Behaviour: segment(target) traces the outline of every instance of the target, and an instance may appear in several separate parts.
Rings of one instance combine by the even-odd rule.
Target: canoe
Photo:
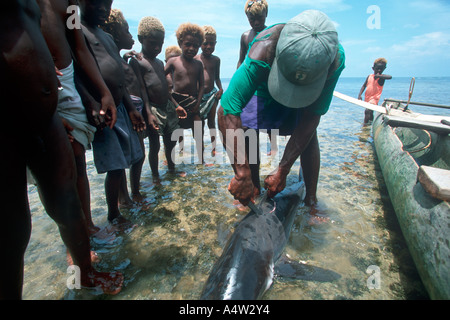
[[[422,281],[431,299],[450,299],[450,208],[449,204],[450,196],[450,126],[443,124],[449,121],[448,117],[431,116],[410,112],[403,112],[401,103],[387,100],[383,105],[387,112],[375,114],[372,126],[375,149],[392,204],[410,252]]]

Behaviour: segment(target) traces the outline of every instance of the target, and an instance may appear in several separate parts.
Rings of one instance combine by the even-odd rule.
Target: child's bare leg
[[[120,185],[122,181],[125,170],[123,168],[118,170],[108,171],[105,180],[105,186],[106,200],[108,208],[108,221],[112,224],[120,230],[118,231],[124,231],[132,227],[132,223],[122,216],[118,208],[119,192]]]
[[[160,142],[160,138],[158,133],[153,131],[149,133],[149,156],[148,158],[153,178],[153,182],[156,184],[160,184],[161,182],[159,174],[159,160]]]
[[[211,136],[212,152],[211,151],[212,156],[215,156],[216,152],[216,138],[215,133],[216,135],[216,111],[218,103],[218,101],[216,100],[208,115],[207,123],[210,131]]]
[[[134,164],[130,167],[130,183],[132,199],[135,201],[139,202],[143,201],[143,197],[140,192],[140,182],[143,164],[145,160],[145,147],[143,139],[140,139],[141,151],[142,149],[143,155],[144,155],[140,161]]]
[[[127,179],[125,170],[124,169],[119,186],[118,202],[120,207],[123,208],[130,208],[133,206],[133,202],[129,195],[128,188]]]
[[[373,121],[373,111],[368,109],[365,110],[364,124],[368,124],[371,121]]]
[[[37,181],[43,203],[48,214],[57,224],[62,238],[75,264],[80,267],[82,275],[82,285],[91,286],[103,283],[102,290],[106,293],[116,294],[122,285],[121,276],[111,273],[97,273],[92,267],[91,262],[90,245],[87,227],[76,185],[76,170],[73,152],[66,135],[61,120],[55,115],[48,131],[43,137],[43,152],[29,161],[29,165]],[[85,278],[88,274],[95,278]],[[113,278],[117,280],[112,282]]]
[[[175,147],[177,142],[172,140],[171,138],[171,134],[168,134],[163,136],[163,140],[165,151],[165,155],[167,160],[168,168],[169,173],[174,174],[176,174],[182,177],[186,176],[186,172],[182,171],[176,171],[175,168],[175,163],[172,158],[172,152]]]
[[[94,234],[100,230],[93,222],[91,212],[90,187],[88,178],[86,170],[85,149],[80,143],[75,140],[72,143],[72,148],[74,153],[76,166],[77,170],[77,188],[88,229],[90,235]]]

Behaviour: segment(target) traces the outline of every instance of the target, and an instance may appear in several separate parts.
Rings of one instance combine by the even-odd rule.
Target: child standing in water
[[[199,109],[204,90],[204,82],[203,65],[201,61],[195,59],[199,49],[204,40],[204,31],[200,26],[190,23],[185,23],[180,25],[176,32],[178,43],[182,51],[181,56],[170,58],[165,67],[165,71],[166,75],[171,74],[172,78],[173,91],[171,95],[172,102],[177,106],[184,108],[187,113],[187,119],[180,119],[180,126],[184,129],[191,129],[195,140],[199,163],[203,164],[203,138],[201,135],[201,130],[194,130],[194,126],[195,122],[199,123],[201,128],[201,119],[199,113]]]
[[[144,112],[148,117],[148,127],[147,131],[149,136],[149,162],[152,173],[154,183],[159,184],[160,182],[159,169],[158,171],[159,164],[160,136],[162,136],[169,173],[175,173],[175,164],[172,158],[172,151],[176,145],[176,141],[172,141],[171,137],[173,132],[179,128],[177,110],[172,102],[169,98],[169,88],[164,68],[163,62],[157,58],[162,49],[165,35],[165,30],[162,24],[157,18],[151,17],[143,17],[139,23],[138,28],[138,39],[142,45],[141,59],[132,58],[129,63],[137,76],[137,80],[142,89],[143,95]],[[179,110],[185,115],[183,108],[179,106]]]
[[[126,87],[126,80],[122,59],[118,53],[118,49],[111,36],[98,27],[106,22],[109,16],[111,9],[112,0],[79,0],[81,16],[82,29],[89,47],[93,53],[105,82],[114,98],[117,108],[117,121],[113,129],[106,127],[96,132],[93,143],[94,160],[98,173],[106,173],[105,184],[106,201],[108,206],[108,220],[117,231],[125,231],[133,226],[131,222],[121,215],[118,205],[120,186],[122,182],[125,169],[141,160],[143,156],[137,132],[145,131],[145,123],[143,117],[136,109]],[[97,103],[85,87],[83,93],[87,104],[91,105]]]
[[[241,35],[240,46],[240,51],[239,60],[237,65],[238,69],[246,57],[249,47],[249,45],[253,40],[257,34],[266,28],[265,24],[268,13],[268,4],[266,0],[258,0],[254,1],[250,0],[247,0],[244,9],[246,15],[248,19],[250,25],[253,29],[248,30]]]
[[[129,171],[132,200],[129,195],[127,185],[126,175],[124,174],[120,188],[119,198],[120,206],[125,208],[133,206],[133,201],[138,202],[143,202],[143,197],[140,191],[140,182],[143,164],[145,159],[145,149],[144,140],[147,136],[146,131],[141,131],[138,135],[143,156],[138,162],[132,164]],[[129,26],[121,10],[117,9],[112,9],[106,23],[100,27],[106,32],[111,34],[117,47],[119,54],[122,49],[131,50],[134,44],[134,41],[129,31]],[[131,51],[128,55],[124,55],[124,59],[122,61],[122,65],[124,69],[127,89],[134,104],[137,111],[143,114],[143,105],[141,86],[134,71],[127,62],[129,56],[138,53]]]
[[[211,26],[204,26],[203,28],[205,32],[205,39],[202,45],[201,44],[202,53],[196,56],[196,59],[202,61],[204,68],[204,93],[200,107],[200,116],[203,121],[207,119],[208,128],[210,129],[212,148],[212,156],[214,156],[216,151],[215,137],[216,123],[216,110],[218,102],[222,96],[223,92],[220,76],[220,58],[212,54],[214,53],[217,40],[217,35],[215,29]]]
[[[382,74],[386,68],[387,62],[386,58],[379,58],[374,61],[373,69],[374,73],[368,76],[361,89],[358,96],[358,100],[362,100],[362,95],[365,89],[365,102],[377,105],[380,99],[385,81],[392,79],[392,76]],[[373,111],[368,109],[365,110],[364,125],[365,125],[372,121],[373,121]]]
[[[115,114],[115,106],[113,98],[102,78],[94,59],[86,45],[82,31],[76,28],[67,28],[66,23],[68,16],[67,10],[68,6],[77,4],[76,0],[37,0],[42,15],[41,22],[41,30],[54,60],[55,65],[62,74],[57,76],[62,89],[58,93],[58,103],[57,112],[62,119],[68,132],[75,158],[77,170],[77,182],[78,192],[89,229],[91,236],[101,229],[94,225],[91,215],[90,198],[90,188],[86,170],[85,151],[89,149],[97,127],[90,124],[79,94],[75,87],[73,53],[79,70],[89,78],[101,94],[102,110]]]

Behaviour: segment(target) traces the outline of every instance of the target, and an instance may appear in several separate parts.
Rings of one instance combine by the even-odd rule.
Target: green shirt
[[[267,99],[265,108],[270,106],[271,101],[274,101],[268,90],[267,84],[271,66],[265,62],[258,60],[251,59],[247,54],[245,60],[233,76],[227,89],[224,93],[221,99],[221,104],[224,110],[225,115],[230,114],[240,116],[243,109],[254,95],[262,96]],[[317,115],[323,115],[328,111],[333,95],[334,90],[341,73],[345,67],[345,53],[341,44],[339,44],[338,53],[340,55],[339,66],[327,79],[321,94],[318,99],[307,108]]]

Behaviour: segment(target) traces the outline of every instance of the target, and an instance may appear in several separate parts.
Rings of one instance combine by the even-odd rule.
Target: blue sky
[[[388,67],[385,72],[396,77],[450,76],[450,0],[440,0],[413,1],[409,0],[365,0],[361,1],[337,0],[269,0],[269,13],[265,24],[269,25],[287,21],[306,9],[317,9],[326,13],[336,24],[340,40],[346,52],[346,68],[343,73],[342,77],[364,77],[372,72],[373,61],[379,57],[385,57],[388,61]],[[146,16],[154,16],[161,20],[166,30],[166,37],[162,53],[159,58],[164,61],[164,50],[168,46],[177,44],[175,35],[175,31],[181,23],[190,22],[200,25],[211,25],[217,30],[218,38],[215,54],[221,58],[221,78],[231,78],[235,70],[239,52],[239,43],[241,34],[250,28],[244,9],[245,0],[206,1],[202,0],[172,0],[168,1],[138,0],[114,0],[112,7],[121,9],[130,26],[130,31],[136,42],[133,49],[139,51],[141,47],[137,39],[137,27],[140,19]]]

